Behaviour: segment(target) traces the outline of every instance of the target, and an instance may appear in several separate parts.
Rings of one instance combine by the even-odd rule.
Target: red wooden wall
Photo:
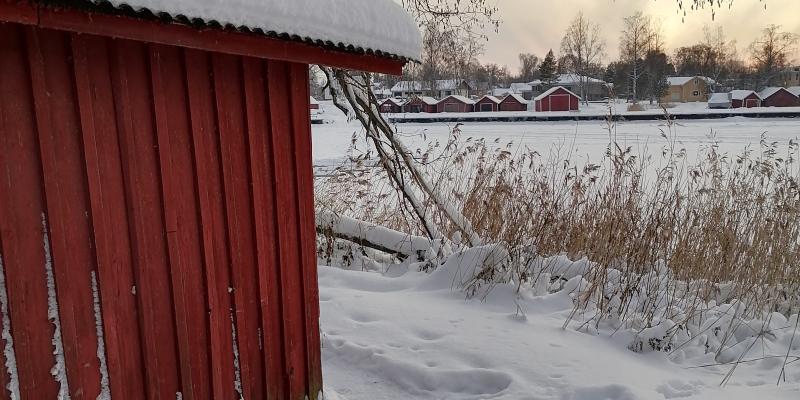
[[[105,386],[115,399],[174,399],[179,391],[184,399],[238,399],[238,389],[246,399],[315,399],[321,387],[316,268],[314,247],[313,196],[307,65],[49,30],[0,22],[0,248],[21,399],[54,399],[61,386],[52,375],[54,322],[48,317],[47,265],[52,268],[70,398],[94,400]],[[108,385],[102,382],[92,277],[97,280]],[[9,375],[0,351],[0,399],[9,399]],[[242,388],[234,387],[239,374]]]

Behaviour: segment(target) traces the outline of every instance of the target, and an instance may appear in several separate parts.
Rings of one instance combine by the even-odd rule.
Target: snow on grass
[[[668,325],[658,326],[637,336],[632,330],[613,331],[605,328],[591,334],[577,331],[578,322],[562,330],[565,320],[573,316],[574,286],[543,295],[525,291],[518,294],[512,286],[497,286],[484,301],[464,299],[464,293],[453,289],[461,273],[454,264],[427,275],[412,269],[397,277],[371,272],[346,271],[338,268],[321,266],[319,272],[323,341],[323,369],[329,397],[349,400],[384,399],[474,399],[555,400],[724,399],[796,399],[800,393],[800,364],[787,365],[787,381],[779,387],[775,385],[783,361],[760,355],[785,352],[791,334],[785,330],[775,330],[775,336],[748,340],[746,331],[740,332],[743,347],[757,340],[758,351],[751,354],[755,361],[740,364],[728,385],[720,386],[731,365],[698,366],[718,363],[698,345],[685,346],[682,352],[653,351],[639,354],[628,347],[639,338],[662,337]],[[793,321],[778,318],[771,324],[780,328]],[[719,306],[724,315],[736,305]],[[730,347],[733,354],[740,350]]]
[[[14,348],[14,341],[11,332],[11,324],[8,306],[8,295],[5,283],[5,273],[2,255],[0,253],[0,313],[2,313],[2,332],[1,336],[4,341],[4,345],[5,367],[9,382],[6,387],[9,393],[10,400],[16,400],[20,399],[19,386],[19,379],[16,361],[16,356]]]

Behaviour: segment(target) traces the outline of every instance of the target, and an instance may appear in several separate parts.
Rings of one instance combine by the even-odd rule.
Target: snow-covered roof
[[[418,99],[424,103],[428,105],[434,105],[438,104],[438,100],[432,97],[426,96],[415,96],[415,97],[409,100],[408,103],[409,103],[415,99]]]
[[[772,96],[778,92],[782,90],[786,90],[782,87],[767,87],[758,93],[761,98],[764,99],[768,98]]]
[[[519,95],[514,93],[510,93],[503,99],[504,101],[508,98],[512,98],[518,102],[524,104],[528,103],[527,102],[523,97]]]
[[[541,100],[558,90],[560,89],[565,91],[574,96],[580,98],[579,96],[565,88],[560,86],[556,86],[549,89],[538,96],[533,100]]]
[[[510,86],[512,93],[521,93],[525,91],[532,91],[532,87],[530,84],[526,83],[511,83]]]
[[[501,100],[494,96],[490,95],[485,95],[480,99],[477,101],[480,102],[484,100],[485,99],[487,99],[496,104],[499,104]]]
[[[402,106],[404,102],[404,101],[399,99],[393,98],[387,98],[380,104],[386,104],[384,103],[390,102],[397,106]]]
[[[492,90],[492,94],[495,96],[503,96],[507,94],[512,93],[512,89],[508,88],[496,88]]]
[[[732,100],[743,100],[752,94],[755,94],[760,100],[760,96],[758,94],[751,90],[734,90],[730,92]]]
[[[319,103],[312,95],[310,98],[310,104],[313,105],[319,105]]]
[[[800,97],[800,86],[793,86],[795,87],[791,87],[787,88],[788,91],[794,95]]]
[[[442,103],[446,100],[451,98],[459,101],[466,104],[475,104],[475,101],[466,97],[459,95],[450,95],[441,100]]]
[[[685,76],[681,77],[667,77],[667,80],[670,86],[682,86],[692,81],[693,79],[698,78],[704,81],[710,85],[716,82],[712,79],[707,77],[701,76]]]
[[[731,101],[731,94],[729,93],[713,93],[709,98],[708,103],[711,104],[729,104]]]
[[[156,15],[167,15],[178,20],[187,20],[209,24],[216,22],[223,26],[231,26],[238,29],[311,42],[316,44],[364,51],[416,60],[421,57],[421,34],[415,20],[394,0],[84,0],[83,2],[103,6],[109,5],[120,10],[131,9],[136,12],[149,12]]]
[[[578,84],[582,81],[589,84],[606,84],[606,82],[602,80],[586,76],[575,74],[561,74],[552,82],[556,85],[569,85]]]

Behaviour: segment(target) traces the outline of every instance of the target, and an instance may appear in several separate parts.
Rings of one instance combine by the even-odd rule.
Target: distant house
[[[383,101],[380,105],[380,113],[401,113],[403,110],[403,101],[398,99],[392,98],[388,98]]]
[[[788,91],[797,97],[800,98],[800,86],[795,86],[787,88]]]
[[[585,85],[584,95],[588,101],[601,100],[609,96],[609,86],[605,81],[598,79],[586,76],[574,74],[561,74],[556,77],[551,84],[552,87],[561,87],[574,93],[581,93],[581,84]],[[534,81],[529,83],[535,93],[541,90],[541,88],[546,87],[541,81]],[[537,85],[540,89],[537,91]]]
[[[785,88],[781,87],[768,87],[759,92],[759,96],[761,97],[762,101],[761,105],[764,107],[793,107],[800,106],[800,99]]]
[[[709,99],[708,94],[710,90],[709,84],[715,82],[710,78],[699,76],[689,76],[687,77],[668,77],[667,79],[669,86],[668,93],[660,99],[660,103],[675,103],[698,102],[705,102]]]
[[[310,97],[310,110],[319,110],[320,106],[318,101],[313,97]]]
[[[450,95],[438,102],[437,107],[437,112],[459,113],[474,112],[475,101],[463,96],[457,95]]]
[[[800,67],[794,67],[781,72],[780,76],[781,84],[785,87],[800,87]]]
[[[474,112],[494,112],[499,110],[500,99],[494,96],[490,95],[485,95],[475,103]]]
[[[509,89],[509,94],[515,94],[521,97],[526,100],[532,100],[534,96],[534,86],[530,83],[511,83]]]
[[[499,111],[527,111],[528,107],[528,101],[520,95],[511,93],[513,94],[509,94],[502,99],[499,104]]]
[[[437,105],[438,101],[434,98],[426,96],[418,96],[414,97],[402,106],[402,112],[411,113],[437,113]]]
[[[708,109],[727,109],[731,108],[731,93],[713,93],[710,97],[708,101]]]
[[[546,91],[534,99],[535,109],[537,112],[558,111],[577,111],[579,108],[579,104],[580,98],[574,93],[568,90],[563,87],[557,86]]]
[[[391,89],[391,97],[402,98],[409,98],[413,96],[423,96],[441,98],[452,95],[469,96],[472,88],[465,79],[449,79],[447,80],[437,80],[432,82],[426,81],[398,81]]]
[[[746,108],[761,107],[761,99],[759,95],[755,92],[750,90],[734,90],[730,92],[731,98],[731,108]]]

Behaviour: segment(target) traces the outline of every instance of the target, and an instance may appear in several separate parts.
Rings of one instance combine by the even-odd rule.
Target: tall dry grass
[[[608,118],[609,147],[603,159],[578,164],[568,149],[533,149],[461,137],[458,126],[453,127],[450,140],[419,151],[416,157],[439,189],[457,205],[486,243],[505,243],[511,255],[501,274],[483,274],[479,281],[501,276],[520,282],[535,280],[531,263],[539,257],[563,254],[574,260],[585,257],[598,265],[623,271],[629,283],[620,295],[622,302],[651,275],[647,273],[666,265],[677,280],[692,282],[697,299],[724,301],[735,298],[749,303],[753,309],[778,309],[796,303],[800,289],[800,149],[797,142],[773,143],[766,138],[737,154],[722,154],[712,137],[698,159],[689,160],[676,140],[672,121],[665,119],[662,132],[663,147],[658,154],[639,154],[616,143],[614,122]],[[352,158],[328,178],[317,180],[317,206],[413,234],[421,234],[420,227],[369,154],[352,152]],[[457,236],[445,218],[436,218],[441,230],[451,237]],[[588,279],[602,288],[607,274],[598,273]],[[436,206],[428,204],[430,212],[436,217]],[[475,281],[473,287],[495,283]]]

